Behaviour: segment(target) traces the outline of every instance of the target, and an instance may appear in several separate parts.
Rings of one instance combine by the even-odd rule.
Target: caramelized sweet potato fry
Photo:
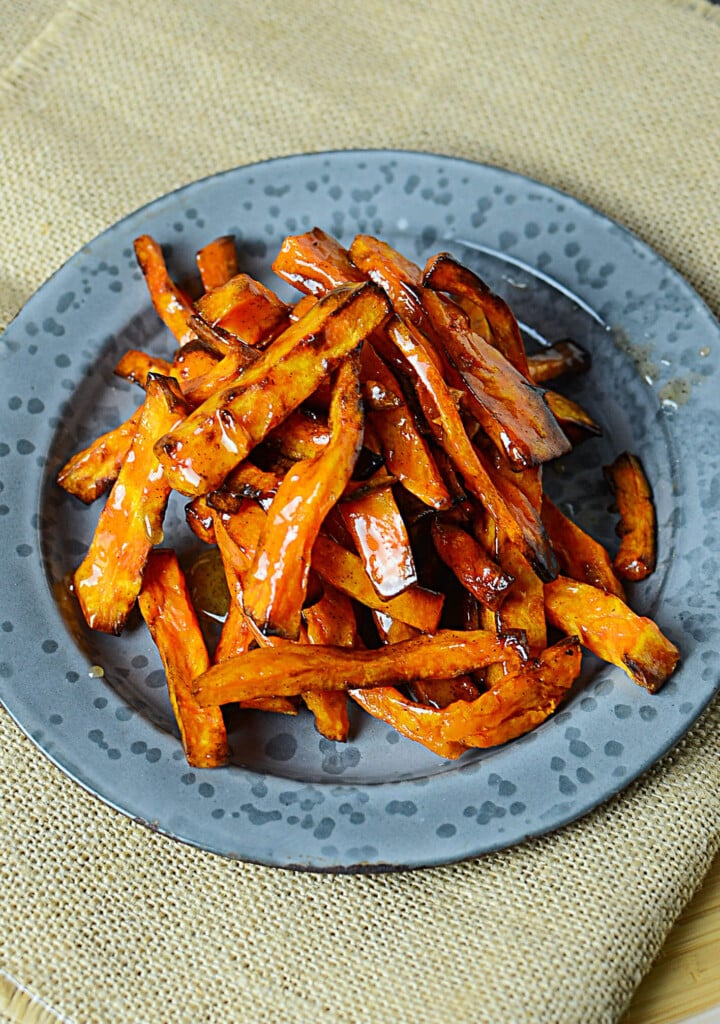
[[[471,703],[460,702],[445,709],[443,715],[445,736],[449,739],[458,740],[471,747],[492,747],[509,741],[535,728],[550,716],[565,697],[579,675],[581,664],[581,647],[577,636],[569,636],[541,652],[518,670],[501,677],[496,685]]]
[[[455,759],[471,747],[487,748],[503,744],[535,728],[550,716],[565,697],[579,673],[581,656],[580,646],[576,637],[571,637],[550,648],[518,671],[500,676],[497,686],[472,700],[460,700],[440,709],[408,700],[395,687],[382,687],[364,690],[352,690],[350,696],[372,715],[386,721],[402,734],[446,758]]]
[[[171,331],[181,347],[192,339],[194,334],[187,322],[194,310],[191,300],[171,279],[167,269],[160,245],[150,235],[142,235],[134,240],[135,254],[140,268],[145,278],[152,303],[162,321]]]
[[[186,580],[174,552],[157,548],[148,556],[139,597],[139,607],[159,652],[165,669],[168,691],[188,763],[197,768],[209,768],[225,764],[229,755],[227,736],[222,714],[218,708],[201,708],[191,694],[191,682],[209,669],[210,663],[202,633],[188,591]]]
[[[544,400],[541,391],[533,385],[495,348],[469,329],[465,314],[455,315],[451,306],[431,289],[423,293],[423,305],[450,362],[466,390],[464,399],[487,435],[505,455],[515,469],[523,469],[549,461],[569,451],[570,445]]]
[[[286,325],[289,320],[288,308],[271,290],[246,274],[241,273],[206,293],[197,300],[194,308],[204,321],[213,328],[219,328],[236,336],[249,345],[258,345]]]
[[[621,539],[619,548],[612,563],[616,573],[624,579],[634,581],[642,580],[654,571],[656,563],[656,520],[652,492],[640,460],[628,451],[619,455],[610,466],[605,468],[606,477],[612,488],[620,517],[616,531]]]
[[[329,585],[325,585],[322,598],[302,613],[307,631],[307,639],[312,644],[327,645],[353,648],[358,642],[357,627],[352,602],[348,597]],[[323,736],[337,742],[345,742],[348,738],[350,727],[346,694],[342,691],[318,690],[305,692],[302,699],[314,716],[316,727]]]
[[[154,373],[166,376],[175,376],[173,364],[169,361],[138,350],[131,349],[126,352],[116,365],[114,371],[115,375],[132,383],[136,383],[144,388],[148,373]]]
[[[370,282],[335,291],[315,304],[302,320],[295,322],[264,353],[261,359],[246,370],[239,384],[208,399],[179,428],[159,440],[157,447],[158,456],[174,489],[191,497],[218,488],[231,470],[243,460],[250,450],[304,401],[315,389],[320,381],[373,330],[387,317],[386,299]]]
[[[491,559],[484,548],[468,533],[459,526],[436,519],[432,525],[432,536],[436,551],[445,564],[451,569],[461,584],[476,597],[479,602],[489,609],[496,610],[501,606],[513,581],[513,577]]]
[[[107,491],[115,481],[131,447],[142,412],[142,406],[119,426],[100,436],[86,448],[73,456],[58,473],[57,482],[66,491],[85,503],[90,504]]]
[[[450,760],[455,760],[468,751],[468,747],[462,743],[445,738],[440,710],[430,705],[413,701],[406,697],[394,686],[388,685],[365,689],[350,690],[350,696],[357,704],[374,717],[386,722],[402,735],[421,744],[440,757]]]
[[[225,235],[216,238],[199,250],[195,256],[203,287],[207,291],[220,287],[237,274],[238,270],[237,252],[234,237],[230,235]]]
[[[310,231],[297,236],[290,236],[285,239],[271,267],[277,275],[300,291],[316,297],[323,296],[336,287],[349,283],[360,283],[367,278],[352,262],[347,251],[331,236],[316,226]]]
[[[562,576],[545,586],[545,605],[548,622],[565,633],[579,636],[583,645],[600,658],[621,668],[637,683],[653,693],[658,691],[674,670],[679,659],[679,651],[662,633],[656,624],[648,618],[637,615],[619,597],[594,587]]]
[[[403,485],[407,490],[429,506],[438,510],[448,508],[452,502],[450,494],[433,457],[428,443],[421,433],[399,383],[391,371],[370,344],[364,344],[362,356],[363,375],[366,381],[380,386],[389,398],[384,408],[376,408],[368,413],[368,420],[378,439],[389,470]]]
[[[448,293],[463,300],[462,308],[470,312],[473,328],[484,340],[498,349],[520,374],[530,379],[526,353],[519,326],[508,304],[492,291],[479,277],[449,254],[440,253],[428,261],[421,280],[425,287]]]
[[[176,425],[186,412],[186,406],[174,380],[151,374],[147,380],[145,401],[130,452],[124,462],[102,512],[87,554],[74,574],[74,587],[86,621],[92,628],[109,633],[120,633],[140,591],[144,567],[151,548],[161,539],[164,514],[170,492],[170,486],[154,453],[153,446],[157,438]]]
[[[535,384],[542,384],[567,374],[576,374],[586,372],[590,367],[591,361],[589,353],[572,339],[566,339],[555,343],[540,351],[529,355],[527,359],[530,377]]]
[[[422,338],[412,325],[393,319],[388,326],[389,336],[405,358],[414,375],[429,423],[437,429],[440,443],[463,478],[465,486],[483,505],[498,524],[500,530],[519,545],[541,578],[552,577],[553,556],[541,525],[528,519],[518,523],[515,509],[511,508],[499,491],[470,441],[457,408],[440,373],[432,360],[427,357],[427,350]]]
[[[384,487],[345,501],[339,506],[346,526],[353,539],[366,571],[380,597],[386,599],[396,596],[417,582],[417,573],[406,527],[390,487]]]
[[[286,457],[295,460],[301,460],[315,457],[329,444],[331,435],[328,424],[322,419],[301,410],[292,413],[276,428],[267,435],[266,442],[275,447]]]
[[[588,438],[602,435],[602,428],[578,403],[556,391],[546,390],[545,395],[545,401],[565,434],[574,446]]]
[[[545,494],[543,498],[542,513],[543,522],[558,560],[560,570],[563,575],[614,594],[623,601],[625,597],[623,585],[616,575],[609,556],[604,547],[586,533],[559,510]]]
[[[329,418],[331,438],[327,446],[314,458],[296,463],[286,474],[268,510],[267,517],[246,582],[244,597],[245,612],[263,634],[283,636],[287,639],[298,639],[301,612],[307,589],[312,548],[326,514],[335,505],[351,475],[362,442],[363,418],[357,361],[349,358],[337,369]]]
[[[442,596],[416,584],[394,598],[384,599],[379,596],[365,570],[359,556],[345,549],[321,533],[315,543],[312,556],[313,567],[321,578],[367,607],[386,612],[393,617],[426,632],[434,632],[438,627],[444,601]]]
[[[188,385],[190,381],[203,375],[213,368],[222,358],[222,353],[199,338],[194,338],[176,351],[173,361],[173,374],[179,382],[182,388]]]
[[[211,668],[194,682],[193,692],[201,705],[208,706],[267,696],[289,696],[320,688],[342,690],[380,686],[422,678],[460,675],[492,662],[509,660],[514,664],[524,656],[522,641],[518,636],[496,636],[483,631],[470,632],[442,630],[431,636],[424,635],[412,640],[374,650],[351,650],[342,647],[296,644],[284,644],[276,650],[258,649]]]

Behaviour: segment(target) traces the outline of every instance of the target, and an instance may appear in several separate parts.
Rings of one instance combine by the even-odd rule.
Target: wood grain
[[[656,963],[637,989],[629,1010],[620,1024],[676,1024],[720,1004],[720,856],[714,863],[700,890],[683,912],[670,934]]]

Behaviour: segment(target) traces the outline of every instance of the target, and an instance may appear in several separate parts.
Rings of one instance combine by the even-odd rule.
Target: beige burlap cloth
[[[0,322],[5,323],[42,281],[82,244],[125,213],[182,183],[226,167],[298,151],[366,147],[425,149],[507,166],[572,193],[629,226],[672,262],[716,310],[720,311],[720,9],[704,3],[451,0],[358,0],[299,2],[103,0],[4,0],[0,36]],[[618,1020],[678,914],[701,880],[720,842],[720,707],[716,702],[677,749],[618,799],[554,835],[469,863],[417,873],[365,877],[300,875],[222,860],[150,833],[87,795],[37,752],[3,713],[0,717],[0,1010],[11,1021],[132,1022],[448,1022],[602,1022]]]

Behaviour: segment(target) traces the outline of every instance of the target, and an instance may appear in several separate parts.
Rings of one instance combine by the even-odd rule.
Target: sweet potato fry
[[[320,381],[373,330],[387,317],[386,299],[378,289],[368,283],[335,291],[314,305],[302,320],[294,323],[264,352],[263,357],[245,371],[241,383],[209,399],[190,415],[180,428],[160,439],[157,446],[158,456],[174,488],[190,497],[218,488],[229,472],[244,459],[250,450],[304,401],[315,389]]]
[[[577,402],[558,392],[550,390],[545,390],[545,400],[550,410],[565,434],[574,446],[589,438],[602,435],[602,428]]]
[[[374,717],[386,722],[402,735],[421,744],[440,757],[449,760],[456,760],[470,748],[465,745],[445,738],[439,709],[430,705],[413,701],[406,697],[393,685],[364,689],[350,690],[350,696],[357,704]]]
[[[472,747],[487,748],[503,744],[535,728],[552,714],[567,694],[579,672],[581,651],[577,638],[571,637],[550,648],[518,671],[500,676],[497,686],[472,700],[460,700],[440,709],[410,701],[392,686],[350,691],[351,698],[371,714],[389,723],[399,732],[445,758],[454,759]]]
[[[242,372],[257,360],[258,354],[248,346],[238,344],[231,349],[218,361],[209,366],[204,372],[195,374],[181,384],[183,393],[186,399],[193,407],[197,407],[215,394],[231,386],[240,379]]]
[[[492,291],[478,276],[447,253],[439,253],[428,261],[422,276],[422,282],[425,287],[451,294],[454,299],[463,299],[462,308],[470,312],[473,329],[487,342],[497,348],[519,373],[530,380],[526,353],[520,330],[516,319],[507,303]],[[482,325],[486,325],[485,333]]]
[[[67,493],[71,494],[86,504],[90,504],[107,491],[114,483],[131,447],[142,412],[142,405],[134,414],[116,428],[101,435],[86,448],[72,456],[58,473],[57,482]]]
[[[565,633],[579,636],[583,645],[600,658],[621,668],[637,683],[653,693],[657,692],[674,670],[679,659],[679,651],[651,619],[637,615],[617,596],[591,586],[562,576],[545,586],[545,605],[548,622]]]
[[[310,231],[297,236],[290,236],[285,239],[271,267],[277,275],[300,291],[316,297],[323,296],[336,287],[349,283],[360,283],[367,278],[351,261],[347,251],[331,236],[316,226]]]
[[[472,747],[492,747],[509,741],[535,728],[550,716],[565,697],[579,675],[581,664],[581,647],[577,636],[569,636],[543,651],[519,669],[501,677],[496,685],[471,703],[459,702],[445,709],[443,713],[443,731],[448,739],[459,741]]]
[[[378,284],[389,297],[397,314],[416,324],[423,313],[417,289],[422,285],[422,273],[419,267],[385,242],[372,236],[360,234],[354,238],[349,250],[351,260],[357,267]]]
[[[386,599],[396,596],[417,582],[417,573],[407,530],[390,487],[384,487],[343,502],[339,507],[346,526],[353,539],[366,571],[380,597]]]
[[[138,350],[131,349],[126,352],[116,365],[114,371],[115,375],[130,382],[135,383],[144,388],[148,373],[154,373],[166,376],[175,376],[173,364],[169,361]]]
[[[463,478],[466,487],[483,505],[498,524],[500,530],[520,546],[541,578],[552,577],[553,556],[541,525],[528,519],[520,523],[492,480],[469,439],[457,408],[440,373],[432,360],[427,357],[426,347],[421,336],[412,325],[393,319],[388,326],[389,336],[405,358],[414,376],[429,422],[438,432],[440,443]]]
[[[307,589],[312,548],[326,514],[336,503],[350,477],[362,442],[363,418],[357,360],[348,359],[337,369],[329,418],[331,438],[327,446],[314,458],[296,463],[286,474],[270,506],[254,559],[248,574],[244,594],[244,610],[263,634],[283,636],[287,639],[298,639],[301,612]]]
[[[529,376],[535,384],[542,384],[568,374],[576,374],[585,372],[590,369],[591,361],[589,353],[572,339],[566,339],[557,342],[538,352],[528,356]]]
[[[222,358],[222,353],[198,337],[191,340],[176,351],[173,361],[173,374],[179,382],[182,388],[188,385],[190,381],[202,376],[213,368]]]
[[[469,329],[465,315],[455,315],[451,306],[430,289],[423,293],[423,305],[450,362],[466,390],[464,400],[485,432],[505,455],[515,469],[523,469],[549,461],[569,451],[570,445],[543,399],[542,393],[533,385],[495,348]]]
[[[619,455],[610,466],[605,468],[605,475],[613,491],[620,518],[616,531],[621,539],[619,548],[613,561],[613,566],[617,574],[626,580],[637,581],[644,579],[654,571],[656,563],[656,517],[651,489],[640,460],[628,451]]]
[[[609,556],[604,547],[586,533],[559,510],[545,494],[543,498],[542,518],[552,545],[557,557],[561,573],[572,579],[592,585],[615,595],[621,599],[625,599],[623,585],[616,575]]]
[[[473,632],[442,630],[431,636],[424,635],[412,640],[371,651],[303,644],[284,644],[276,650],[258,649],[211,668],[194,682],[192,691],[201,705],[208,706],[267,696],[290,696],[320,688],[342,690],[379,686],[421,678],[460,675],[492,662],[509,660],[514,664],[524,656],[522,640],[519,636],[496,636],[483,631]]]
[[[196,255],[196,260],[203,287],[207,291],[220,287],[237,274],[238,270],[237,252],[234,237],[230,235],[224,235],[214,239],[198,251]]]
[[[161,540],[163,519],[171,488],[152,448],[156,439],[177,424],[187,410],[175,380],[151,374],[147,380],[145,401],[132,445],[101,514],[87,554],[74,575],[74,588],[89,627],[108,633],[120,633],[140,591],[144,567],[151,548]]]
[[[358,643],[357,627],[352,602],[348,597],[327,584],[321,599],[303,612],[303,616],[307,631],[307,639],[311,644],[328,645],[352,648]],[[325,738],[342,743],[348,739],[350,727],[347,703],[347,694],[342,691],[319,690],[303,693],[303,700],[314,716],[317,729]]]
[[[479,602],[488,608],[496,610],[501,606],[513,581],[513,577],[491,559],[484,548],[468,533],[459,526],[436,519],[432,525],[432,536],[436,551],[445,564],[451,569],[461,584],[476,597]]]
[[[249,345],[258,345],[289,322],[288,307],[271,290],[246,274],[241,273],[206,293],[197,300],[194,308],[204,321],[214,328],[218,327],[236,336]]]
[[[327,423],[324,419],[301,410],[292,413],[276,428],[268,434],[266,441],[288,458],[295,460],[302,460],[312,458],[319,454],[330,442],[331,433]]]
[[[442,596],[416,584],[394,598],[381,599],[365,571],[359,556],[343,548],[321,533],[315,543],[312,556],[313,567],[321,578],[367,607],[387,612],[391,616],[426,632],[434,632],[438,627],[444,601]]]
[[[363,375],[366,381],[378,385],[388,398],[383,408],[375,407],[368,414],[368,421],[378,439],[389,470],[403,485],[407,490],[429,506],[438,510],[448,508],[451,504],[451,497],[433,457],[428,443],[421,433],[399,383],[391,371],[370,344],[364,344],[362,355]]]
[[[148,235],[142,235],[134,240],[135,254],[140,268],[145,278],[152,303],[162,321],[172,332],[180,346],[192,340],[194,334],[187,322],[194,310],[191,300],[171,279],[167,269],[160,245]]]
[[[198,620],[189,595],[186,580],[173,551],[156,549],[148,556],[138,600],[141,613],[158,648],[165,670],[169,694],[187,760],[191,766],[202,768],[215,767],[227,763],[229,752],[226,731],[221,711],[217,708],[201,708],[191,694],[191,681],[208,670],[210,661]]]

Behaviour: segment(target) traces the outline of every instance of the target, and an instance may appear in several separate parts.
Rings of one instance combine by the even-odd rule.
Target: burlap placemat
[[[500,164],[569,191],[626,224],[670,260],[718,312],[720,305],[720,12],[705,3],[641,2],[430,2],[252,3],[248,0],[168,3],[28,0],[4,7],[0,52],[0,322],[5,323],[40,283],[84,242],[122,215],[177,185],[229,166],[296,151],[365,147],[424,149]],[[419,873],[365,877],[300,875],[224,861],[150,833],[107,808],[60,774],[1,713],[0,1008],[11,1021],[142,1022],[488,1021],[606,1022],[618,1020],[672,923],[701,880],[720,844],[720,707],[716,702],[678,748],[629,790],[583,820],[551,836],[469,863]]]

